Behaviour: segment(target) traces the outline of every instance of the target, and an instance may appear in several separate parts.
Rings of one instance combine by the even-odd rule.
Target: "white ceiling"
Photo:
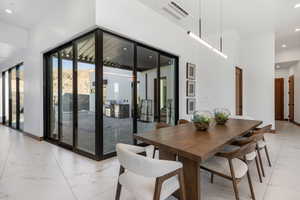
[[[29,29],[36,24],[46,15],[50,15],[53,8],[54,10],[56,5],[61,1],[57,0],[1,0],[0,3],[0,20],[9,24],[10,24],[25,28],[25,29]],[[5,12],[5,9],[9,9],[13,11],[13,13],[9,14]]]
[[[294,10],[294,5],[300,2],[300,0],[225,0],[202,0],[203,35],[216,34],[220,34],[220,2],[222,1],[223,7],[223,12],[222,19],[224,30],[235,30],[239,31],[242,37],[257,34],[266,31],[275,31],[276,35],[276,51],[283,51],[282,44],[288,45],[284,50],[297,47],[300,47],[300,32],[295,33],[295,28],[300,26],[300,8]],[[72,1],[70,0],[0,0],[0,21],[27,29],[31,28],[41,20],[44,16],[53,14],[53,10],[63,1]],[[173,0],[190,13],[188,17],[179,21],[162,10],[162,7],[168,7],[168,3],[172,0],[138,0],[162,14],[177,24],[185,30],[197,30],[197,21],[199,17],[199,4],[200,0]],[[13,14],[7,14],[4,10],[8,8],[12,10]],[[2,53],[4,48],[1,48]],[[1,54],[0,61],[1,63]]]
[[[287,69],[291,67],[292,66],[296,65],[299,61],[291,61],[289,62],[284,62],[276,63],[275,65],[275,69],[279,69],[276,67],[279,66],[281,70],[282,69]]]
[[[276,35],[276,52],[282,49],[281,44],[287,44],[287,49],[296,47],[300,47],[300,32],[295,33],[295,28],[300,26],[300,8],[296,9],[294,7],[295,4],[300,3],[300,0],[253,0],[249,1],[243,0],[202,0],[202,10],[203,30],[204,34],[214,34],[219,33],[220,21],[220,1],[222,1],[223,7],[223,13],[222,18],[224,30],[235,30],[239,31],[242,37],[257,34],[266,31],[275,31]],[[179,21],[162,10],[162,7],[168,7],[168,3],[172,0],[138,0],[140,1],[168,18],[183,28],[187,30],[195,28],[198,22],[197,22],[199,10],[199,4],[200,0],[173,0],[186,10],[190,15],[182,20]]]

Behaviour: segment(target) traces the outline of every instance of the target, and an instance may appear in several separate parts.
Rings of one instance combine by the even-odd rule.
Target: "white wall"
[[[280,69],[275,69],[275,78],[283,78],[284,80],[284,119],[288,119],[289,111],[288,102],[289,104],[289,100],[288,89],[289,91],[288,82],[290,74],[290,68],[282,68]]]
[[[52,48],[65,41],[69,40],[77,34],[78,34],[89,29],[95,25],[95,4],[94,0],[76,0],[76,3],[70,0],[66,0],[57,5],[57,8],[53,10],[49,16],[45,16],[38,24],[29,31],[29,38],[27,48],[17,53],[1,65],[1,69],[8,68],[16,64],[20,61],[24,61],[24,88],[25,92],[24,103],[24,116],[25,120],[24,127],[24,131],[39,136],[43,136],[43,52]]]
[[[20,60],[24,61],[25,77],[25,131],[39,136],[43,136],[43,70],[42,53],[70,39],[88,29],[96,25],[157,48],[179,56],[179,68],[180,118],[190,119],[191,116],[186,115],[186,85],[185,71],[187,62],[195,63],[197,67],[196,75],[197,79],[197,110],[211,110],[216,107],[227,107],[235,114],[235,77],[234,67],[243,64],[245,76],[245,107],[250,115],[268,122],[274,123],[273,85],[274,71],[274,35],[268,35],[245,41],[241,45],[239,35],[234,31],[225,31],[223,36],[224,44],[224,51],[229,57],[227,61],[191,39],[184,30],[136,0],[113,1],[109,0],[79,0],[75,1],[67,0],[60,3],[50,16],[43,18],[40,23],[30,30],[30,35],[27,48],[9,59],[0,67],[6,68],[15,64]],[[217,37],[210,35],[209,40],[217,44]],[[243,62],[239,62],[240,46],[244,47],[241,56]],[[272,65],[272,69],[268,66]]]
[[[250,38],[242,41],[241,44],[241,53],[240,62],[243,69],[244,75],[244,110],[246,114],[260,120],[263,120],[265,124],[273,124],[273,128],[275,127],[274,118],[274,87],[275,45],[275,38],[274,33],[266,33],[268,34],[263,34],[254,38]]]
[[[96,0],[96,23],[100,26],[147,44],[157,48],[179,56],[180,62],[179,61],[180,86],[179,90],[180,94],[180,117],[189,119],[191,116],[186,116],[186,100],[185,96],[186,92],[186,79],[185,77],[186,63],[189,62],[197,64],[197,109],[207,109],[211,110],[216,107],[226,107],[235,112],[234,66],[238,65],[238,46],[239,36],[234,32],[228,32],[224,34],[224,52],[229,55],[229,59],[225,60],[199,44],[189,37],[186,31],[171,22],[156,12],[135,0],[112,1],[108,0]],[[112,9],[115,14],[111,16]]]

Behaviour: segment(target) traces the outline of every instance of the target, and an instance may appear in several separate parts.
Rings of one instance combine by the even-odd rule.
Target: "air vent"
[[[167,14],[171,16],[177,20],[180,20],[188,16],[189,14],[185,9],[175,2],[174,1],[170,1],[172,2],[168,3],[168,7],[163,7],[162,10],[164,10]]]
[[[188,16],[189,14],[187,11],[175,2],[173,1],[171,1],[169,5],[171,8],[184,17]]]

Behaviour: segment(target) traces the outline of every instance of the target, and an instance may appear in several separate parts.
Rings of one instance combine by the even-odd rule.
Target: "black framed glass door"
[[[174,125],[178,118],[178,58],[167,53],[100,29],[99,28],[45,54],[45,112],[45,139],[97,160],[100,160],[115,155],[115,145],[120,142],[131,144],[135,143],[133,135],[139,132],[153,130],[156,123],[162,121]]]
[[[24,69],[23,63],[21,63],[3,72],[2,73],[2,116],[3,114],[2,120],[3,124],[4,124],[12,128],[19,130],[24,130],[24,109],[23,105],[24,99],[24,78],[23,67]]]

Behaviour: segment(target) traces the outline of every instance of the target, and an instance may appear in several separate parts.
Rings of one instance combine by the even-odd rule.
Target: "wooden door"
[[[276,78],[275,81],[275,120],[284,120],[284,79],[282,78]]]
[[[289,105],[288,103],[289,107],[289,119],[290,121],[294,121],[294,76],[290,76],[289,79]]]
[[[243,72],[241,68],[237,67],[236,67],[235,71],[236,77],[236,115],[243,115]]]

